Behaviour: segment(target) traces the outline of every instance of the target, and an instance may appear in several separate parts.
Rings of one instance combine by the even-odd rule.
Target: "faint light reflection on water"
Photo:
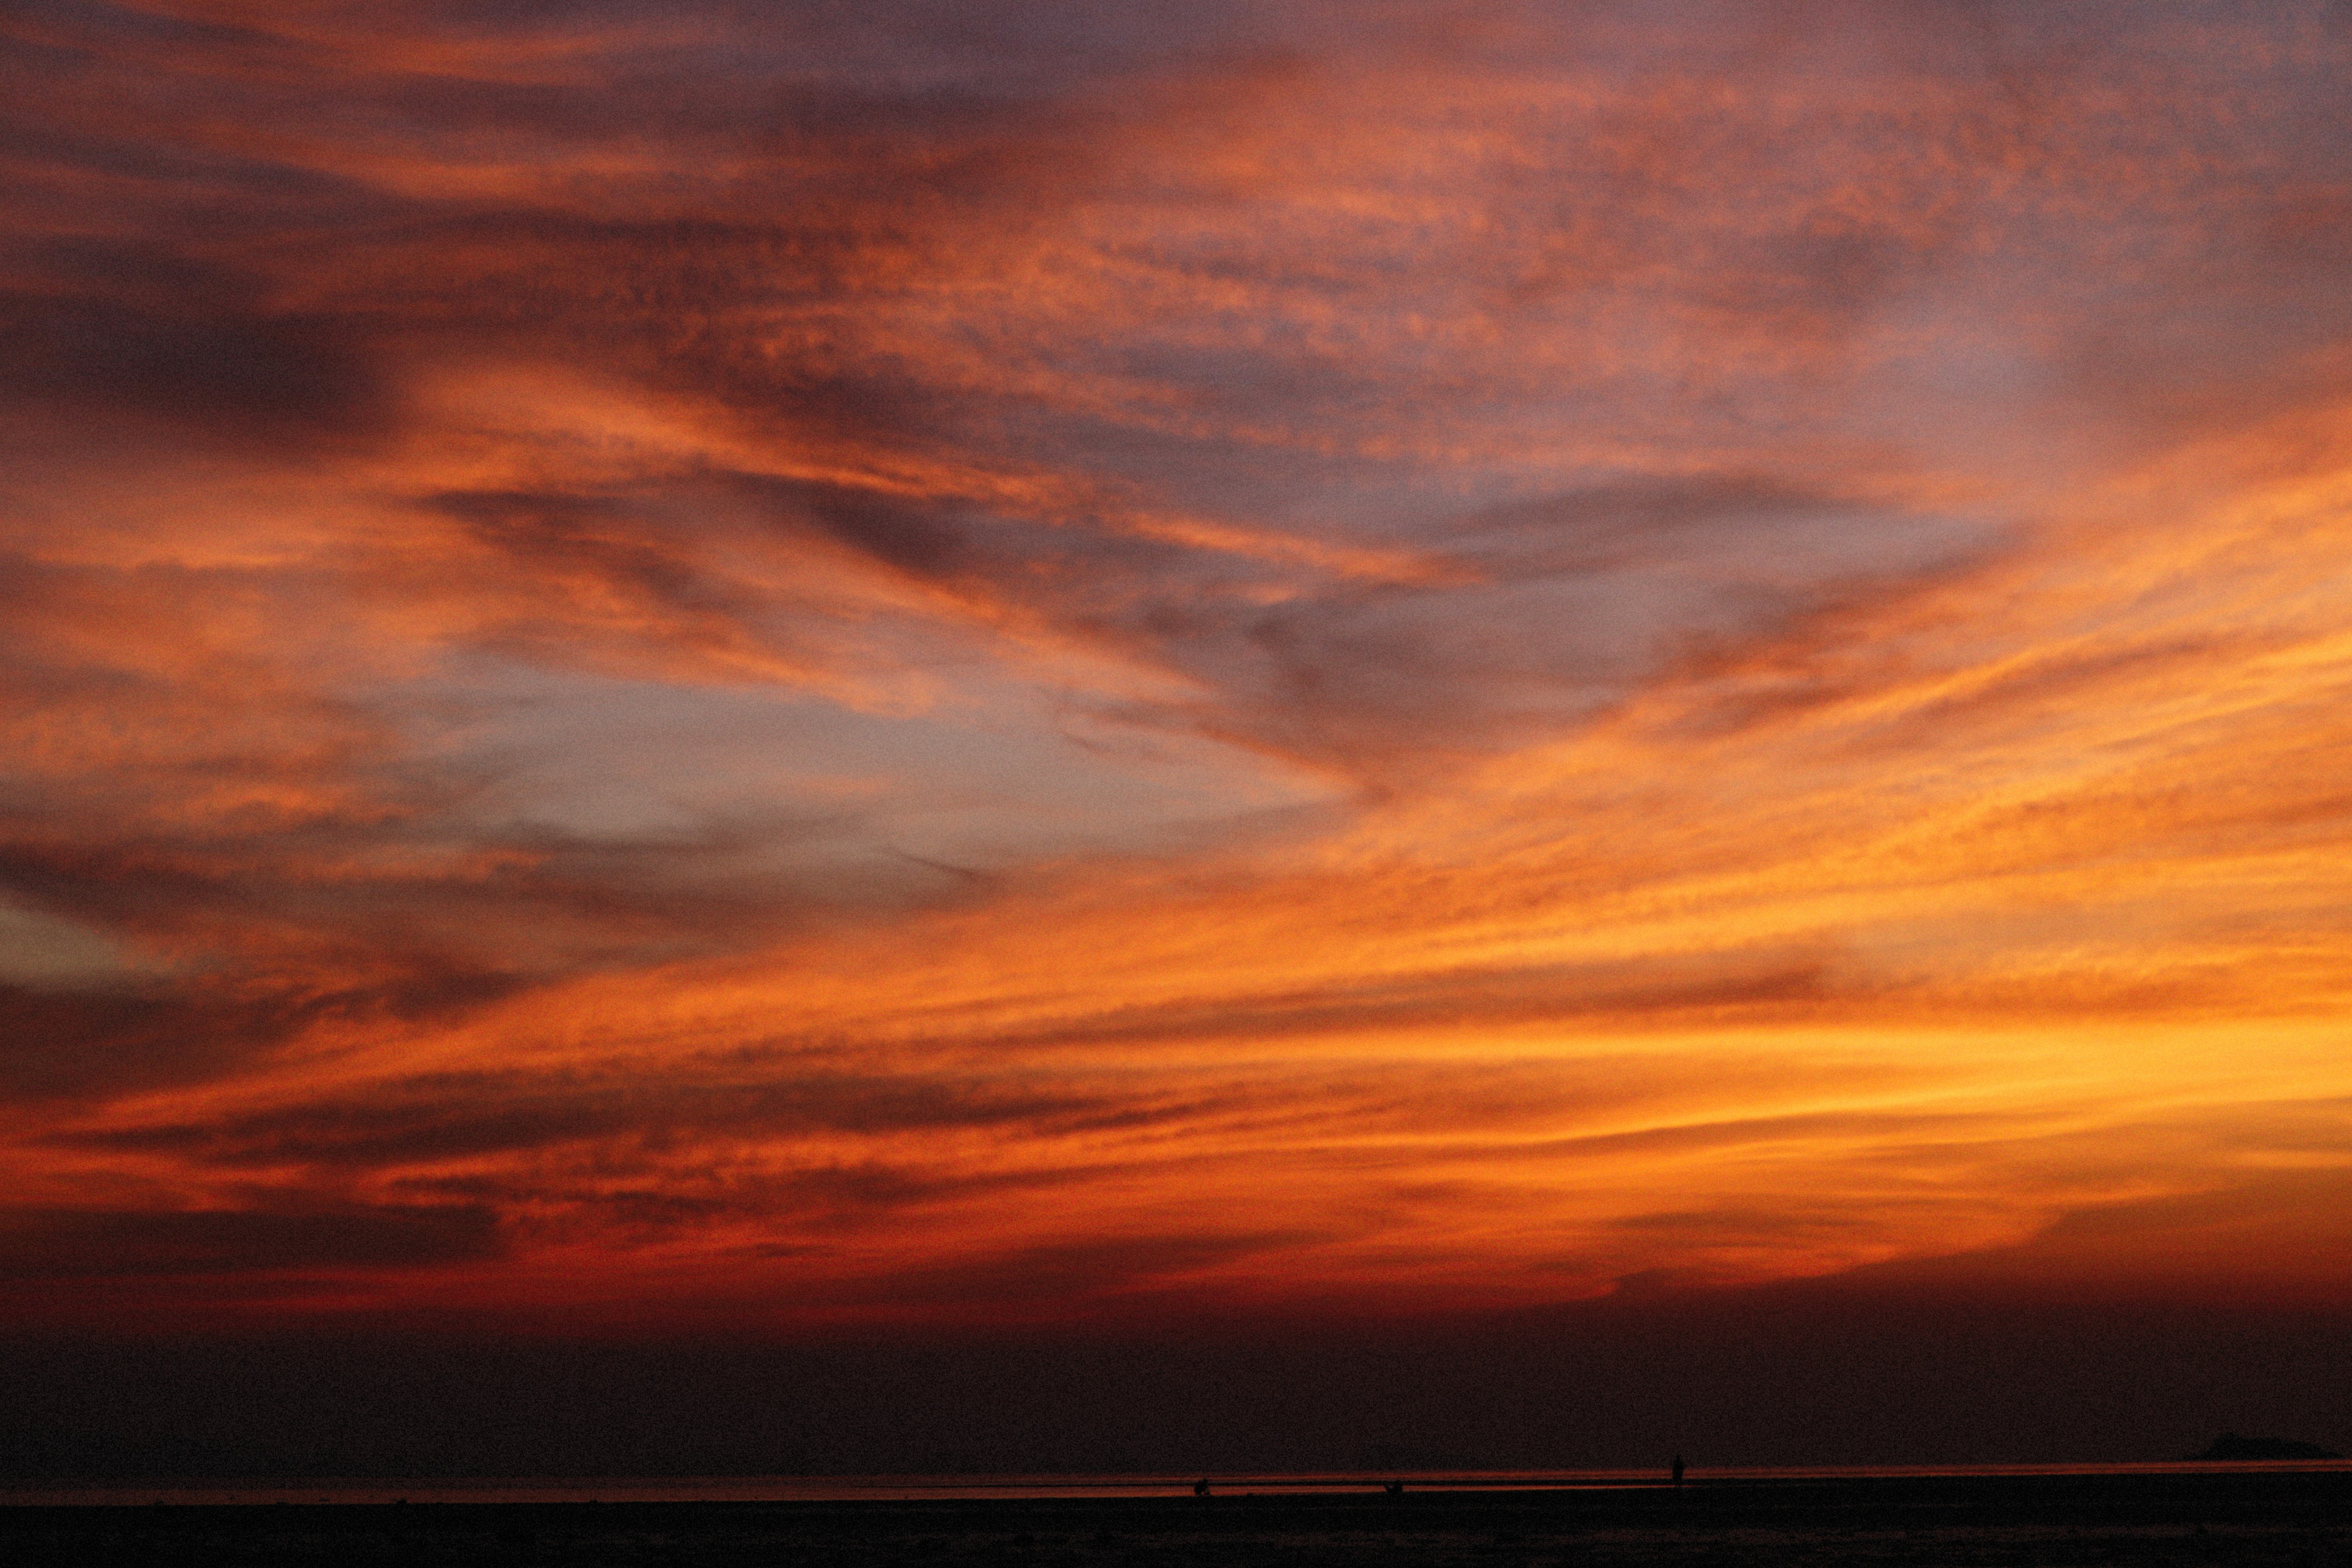
[[[415,1504],[891,1501],[1166,1497],[1192,1492],[1202,1475],[1188,1474],[1062,1474],[583,1478],[163,1479],[140,1481],[0,1481],[0,1506],[190,1506],[303,1504],[365,1505]],[[1329,1494],[1371,1491],[1401,1480],[1409,1490],[1601,1489],[1669,1486],[1664,1466],[1643,1468],[1479,1471],[1377,1471],[1208,1474],[1213,1494]],[[2352,1460],[1815,1467],[1692,1467],[1686,1484],[1911,1477],[2003,1477],[2352,1470]]]

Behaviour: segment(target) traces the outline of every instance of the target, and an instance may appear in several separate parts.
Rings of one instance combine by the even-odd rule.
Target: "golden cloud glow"
[[[8,47],[37,65],[12,121],[0,508],[6,774],[0,798],[0,1157],[18,1310],[281,1318],[390,1308],[741,1324],[1102,1317],[1202,1308],[1391,1314],[1888,1268],[1937,1289],[2341,1300],[2352,1131],[2344,837],[2352,808],[2352,315],[2338,101],[2352,30],[2334,10],[1882,9],[1801,33],[1705,5],[1671,25],[1630,4],[1556,24],[1509,10],[1202,13],[1146,47],[1088,11],[1007,5],[939,35],[919,8],[756,28],[724,8],[608,8],[546,26],[454,4],[384,18],[255,4],[17,9]]]

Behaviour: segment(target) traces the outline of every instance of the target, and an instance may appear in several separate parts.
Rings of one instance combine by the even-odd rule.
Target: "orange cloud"
[[[141,1310],[296,1316],[438,1307],[764,1324],[1144,1315],[1199,1304],[1380,1314],[1880,1270],[2053,1291],[2341,1293],[2312,1237],[2340,1229],[2347,565],[2344,160],[2327,126],[2352,40],[2324,8],[2095,25],[2011,8],[1894,7],[1800,31],[1721,10],[1341,18],[1309,5],[1176,22],[1151,39],[1060,7],[755,26],[723,5],[522,22],[454,5],[382,17],[129,3],[17,12],[4,292],[0,814],[0,1152],[19,1307],[75,1312],[131,1279]]]

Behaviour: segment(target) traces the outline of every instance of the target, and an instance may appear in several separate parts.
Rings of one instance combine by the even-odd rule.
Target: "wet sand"
[[[1195,1565],[1548,1565],[1950,1564],[1977,1565],[2153,1564],[2352,1568],[2352,1472],[2238,1473],[1702,1481],[1670,1487],[1343,1495],[756,1503],[278,1505],[194,1507],[12,1507],[0,1509],[0,1563],[34,1564],[675,1564],[681,1568],[772,1568],[798,1563],[1192,1568]]]

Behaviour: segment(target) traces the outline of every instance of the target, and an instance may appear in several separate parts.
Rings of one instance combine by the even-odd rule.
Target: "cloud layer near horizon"
[[[2339,135],[2352,21],[2318,6],[1721,5],[1251,7],[583,5],[530,16],[459,3],[411,8],[37,3],[10,10],[0,288],[1,1119],[12,1301],[236,1314],[436,1307],[770,1322],[1264,1306],[1358,1311],[1520,1303],[1982,1254],[1974,1279],[2041,1291],[2341,1298],[2352,1070],[2342,1065],[2352,629],[2352,158]]]

